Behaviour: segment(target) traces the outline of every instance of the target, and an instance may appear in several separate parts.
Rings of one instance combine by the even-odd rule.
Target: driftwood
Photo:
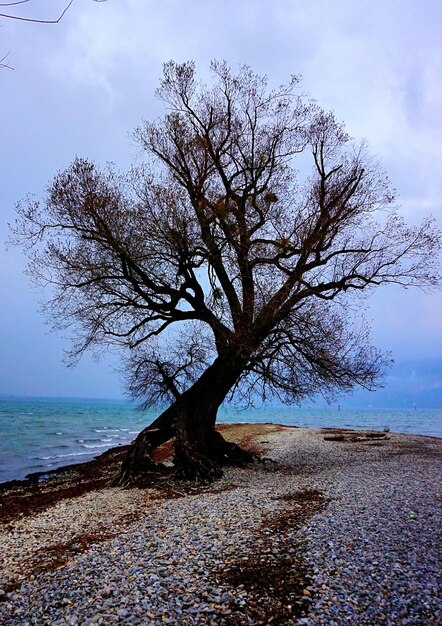
[[[385,441],[389,439],[387,431],[383,432],[375,431],[361,431],[338,429],[331,429],[323,429],[324,441],[354,442],[365,443],[373,443],[373,441]]]

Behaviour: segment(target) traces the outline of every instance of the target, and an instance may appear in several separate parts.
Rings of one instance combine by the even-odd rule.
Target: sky
[[[78,154],[102,163],[113,161],[124,170],[140,155],[130,133],[144,119],[154,119],[164,112],[153,94],[160,81],[163,62],[194,60],[201,78],[206,79],[211,59],[225,59],[234,69],[245,62],[275,86],[287,82],[292,74],[302,74],[302,89],[344,122],[351,137],[367,140],[370,151],[381,161],[399,195],[400,212],[413,225],[431,213],[442,229],[442,3],[438,0],[274,0],[203,0],[109,0],[102,2],[75,0],[60,24],[40,24],[0,18],[0,55],[11,68],[0,69],[0,372],[0,394],[9,395],[119,398],[123,393],[115,356],[104,356],[97,363],[89,354],[74,368],[66,368],[63,354],[68,344],[65,336],[51,333],[39,309],[40,293],[33,289],[23,272],[26,262],[21,250],[5,246],[9,223],[14,220],[14,204],[30,192],[41,198],[48,182]],[[442,292],[424,293],[419,290],[402,290],[394,286],[382,288],[371,297],[367,317],[372,323],[374,344],[391,353],[396,363],[386,376],[386,388],[373,394],[358,393],[349,402],[377,406],[424,406],[442,408]],[[68,2],[61,0],[34,0],[17,7],[16,15],[45,19],[56,19]]]

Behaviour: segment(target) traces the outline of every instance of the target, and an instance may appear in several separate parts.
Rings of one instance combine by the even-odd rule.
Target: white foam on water
[[[108,443],[103,443],[101,444],[83,444],[82,447],[85,448],[90,449],[103,448],[107,448],[109,447]],[[85,454],[84,452],[83,454]]]
[[[72,457],[81,456],[83,456],[89,454],[88,452],[71,452],[73,453],[64,454],[49,456],[38,457],[39,460],[47,460]]]
[[[105,427],[104,429],[92,429],[97,433],[103,433],[118,432],[121,430],[125,430],[123,429],[113,429]]]

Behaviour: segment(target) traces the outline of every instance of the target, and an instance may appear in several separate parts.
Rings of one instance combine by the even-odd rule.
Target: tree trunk
[[[173,409],[175,405],[172,405],[144,430],[140,432],[130,447],[124,459],[119,474],[113,479],[112,486],[129,486],[142,476],[148,472],[158,473],[162,468],[154,463],[152,457],[153,450],[172,438],[175,434],[175,427],[176,421]]]
[[[201,482],[210,482],[222,476],[222,465],[241,465],[253,461],[253,456],[234,444],[226,441],[215,429],[218,408],[242,372],[246,361],[237,359],[217,357],[200,378],[148,427],[139,434],[130,448],[123,462],[121,471],[112,484],[123,486],[129,485],[148,472],[154,472],[160,469],[152,460],[152,453],[155,448],[174,437],[174,462],[177,478]]]

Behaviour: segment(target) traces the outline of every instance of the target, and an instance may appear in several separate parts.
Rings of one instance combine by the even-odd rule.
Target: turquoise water
[[[71,400],[0,400],[0,482],[23,478],[29,473],[47,471],[64,465],[86,461],[112,447],[129,443],[146,426],[155,418],[158,412],[152,410],[141,412],[129,403],[122,401]],[[387,428],[394,432],[412,433],[442,437],[442,410],[370,409],[300,408],[271,406],[245,410],[229,407],[220,410],[219,422],[271,422],[302,426],[382,429]]]

